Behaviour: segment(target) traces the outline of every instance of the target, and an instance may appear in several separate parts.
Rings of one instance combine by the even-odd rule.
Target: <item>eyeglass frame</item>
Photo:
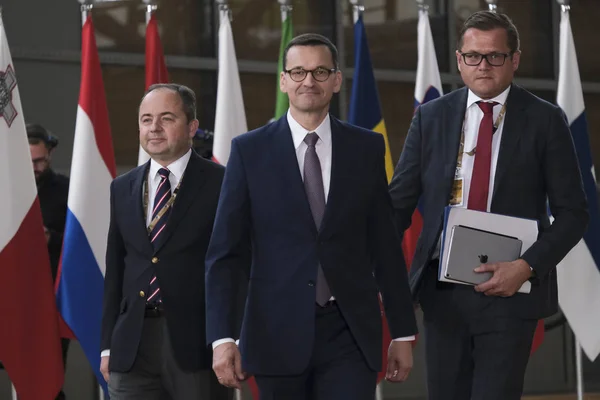
[[[291,80],[295,82],[300,83],[304,81],[308,75],[310,73],[315,81],[320,82],[324,82],[328,80],[331,75],[339,71],[338,68],[333,68],[329,69],[324,67],[318,67],[314,69],[310,70],[300,67],[296,67],[291,69],[283,69],[283,72],[289,75]],[[293,79],[291,72],[295,70],[300,70],[305,72],[305,77],[298,81]],[[322,80],[317,79],[313,73],[318,70],[323,70],[328,72],[326,79]]]
[[[483,61],[485,59],[488,65],[496,67],[501,67],[505,65],[507,57],[511,57],[516,53],[512,51],[508,53],[504,53],[494,52],[485,54],[481,54],[476,52],[468,52],[464,53],[459,50],[458,53],[462,56],[464,64],[468,66],[479,66]],[[491,64],[487,56],[492,56],[490,55],[504,56],[502,64],[498,65]],[[481,60],[476,64],[468,64],[466,60],[466,55],[477,55],[481,56]]]

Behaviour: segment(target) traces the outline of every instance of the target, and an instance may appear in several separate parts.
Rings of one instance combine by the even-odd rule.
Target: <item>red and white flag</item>
[[[145,69],[145,89],[147,90],[151,85],[159,83],[168,83],[169,80],[162,47],[157,20],[153,14],[148,21],[146,29]],[[138,159],[138,165],[141,165],[148,161],[150,157],[140,145]]]
[[[1,326],[0,331],[0,358],[16,390],[19,400],[54,399],[62,386],[64,378],[58,323],[58,317],[54,296],[50,264],[37,192],[15,71],[2,22],[0,17],[0,291],[3,299],[0,303]]]

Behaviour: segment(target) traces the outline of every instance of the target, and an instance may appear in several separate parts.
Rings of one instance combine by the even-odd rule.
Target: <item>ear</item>
[[[519,66],[520,62],[521,51],[517,51],[512,55],[512,59],[511,60],[513,72],[517,70]]]
[[[340,92],[343,80],[342,74],[339,70],[335,72],[334,81],[333,93],[338,93]]]
[[[284,93],[287,93],[286,84],[287,76],[286,78],[286,74],[283,70],[280,75],[280,91]]]
[[[456,55],[456,59],[458,71],[461,72],[462,56],[458,50],[457,49],[455,53]]]
[[[199,122],[197,119],[193,119],[195,120],[190,121],[188,125],[188,134],[191,140],[194,137],[199,126]]]

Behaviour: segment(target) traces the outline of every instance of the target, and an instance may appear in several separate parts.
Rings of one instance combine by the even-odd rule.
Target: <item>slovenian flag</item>
[[[418,33],[418,58],[416,80],[414,96],[414,109],[421,105],[442,95],[442,86],[428,14],[427,10],[419,10]],[[413,214],[411,226],[404,233],[402,245],[407,267],[410,268],[416,248],[417,242],[423,226],[423,220],[421,203],[419,203]]]
[[[585,112],[584,101],[575,48],[568,12],[563,12],[560,25],[559,69],[557,103],[564,111],[568,120],[579,162],[588,203],[590,218],[588,229],[583,238],[562,261],[557,268],[559,304],[575,335],[586,355],[593,361],[600,352],[600,271],[598,267],[600,263],[600,217],[594,172]]]
[[[68,210],[64,235],[63,250],[57,285],[57,303],[62,317],[81,345],[100,384],[104,386],[106,393],[106,384],[99,370],[100,364],[100,344],[106,247],[110,215],[110,185],[115,175],[116,169],[103,81],[94,34],[94,26],[89,16],[82,29],[81,81],[76,123],[68,200]]]

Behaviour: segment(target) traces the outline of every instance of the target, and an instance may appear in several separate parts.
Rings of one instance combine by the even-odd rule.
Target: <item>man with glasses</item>
[[[460,33],[456,55],[458,67],[466,87],[423,105],[415,113],[390,189],[393,205],[396,211],[398,228],[402,233],[410,226],[412,213],[419,201],[424,219],[423,226],[410,272],[411,289],[424,314],[428,393],[430,400],[516,400],[521,398],[525,373],[537,320],[551,315],[557,311],[556,265],[582,237],[588,221],[587,206],[573,143],[564,114],[559,108],[538,98],[512,82],[521,58],[518,30],[506,15],[482,11],[469,16]],[[438,281],[438,269],[444,210],[447,205],[537,220],[540,233],[537,241],[517,260],[476,266],[475,272],[492,274],[491,278],[475,287]],[[533,284],[530,295],[516,292],[528,279]],[[548,215],[548,204],[555,219],[551,226]]]
[[[69,180],[67,176],[55,172],[51,167],[51,161],[52,155],[58,143],[58,139],[40,124],[27,124],[26,128],[31,154],[33,166],[46,237],[53,280],[56,278],[61,252],[66,219],[69,184]],[[63,362],[66,366],[66,359],[69,343],[69,339],[62,339],[62,348]],[[66,399],[62,390],[56,400]]]
[[[318,34],[304,34],[292,40],[284,51],[284,69],[280,77],[280,89],[288,94],[290,105],[288,113],[273,123],[235,138],[232,143],[206,264],[207,341],[214,347],[213,368],[222,384],[237,388],[248,372],[256,377],[261,400],[364,400],[374,398],[377,372],[381,369],[382,328],[378,297],[381,292],[392,337],[397,338],[389,347],[387,378],[393,382],[405,381],[412,366],[412,340],[417,330],[399,238],[394,228],[384,165],[384,141],[381,135],[342,122],[329,114],[329,105],[333,94],[339,92],[342,82],[336,47],[327,39]],[[240,275],[250,277],[238,351],[233,339],[238,339],[234,316],[239,297],[234,284]]]

